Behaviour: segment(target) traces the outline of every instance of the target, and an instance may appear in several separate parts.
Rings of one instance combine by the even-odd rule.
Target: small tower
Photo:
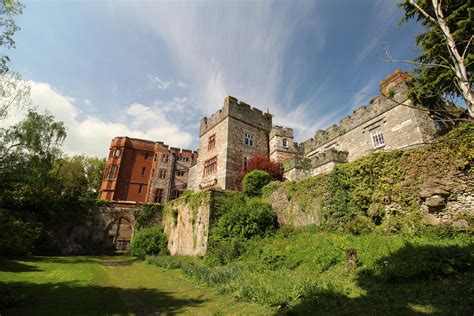
[[[269,141],[270,155],[270,159],[278,162],[282,162],[297,155],[298,152],[294,141],[293,130],[292,128],[287,128],[279,126],[275,126],[270,130]]]

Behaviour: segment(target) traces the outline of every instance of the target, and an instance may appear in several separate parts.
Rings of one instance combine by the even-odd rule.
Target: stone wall
[[[424,224],[431,225],[450,224],[459,229],[468,229],[469,225],[468,218],[474,218],[474,176],[459,173],[451,177],[442,179],[438,178],[429,179],[423,185],[419,193],[420,198],[421,210],[423,214]]]
[[[268,134],[272,126],[272,118],[270,114],[266,113],[232,97],[228,96],[224,101],[223,107],[209,118],[206,117],[201,120],[200,131],[199,157],[196,166],[193,166],[191,183],[189,187],[194,191],[204,190],[209,188],[230,190],[236,189],[238,176],[243,169],[245,157],[251,158],[257,155],[269,156],[268,139]],[[205,174],[205,163],[213,158],[217,158],[217,166],[216,171]],[[254,135],[254,146],[249,146],[245,145],[244,140],[244,134],[246,131]],[[211,137],[215,139],[215,146],[209,146]]]
[[[267,199],[272,204],[272,211],[276,213],[279,226],[280,225],[288,225],[293,227],[297,227],[311,225],[320,225],[321,217],[321,207],[319,201],[319,197],[315,196],[313,203],[303,206],[296,200],[290,198],[285,187],[281,186],[270,195]]]
[[[220,193],[212,191],[205,191],[181,197],[166,204],[163,219],[164,231],[168,239],[168,249],[172,255],[183,255],[192,256],[203,255],[207,252],[207,247],[210,223],[212,214],[212,205],[211,201],[213,196]]]
[[[334,125],[325,131],[320,131],[316,133],[315,138],[304,143],[304,150],[305,156],[310,158],[330,149],[334,148],[340,151],[345,151],[349,152],[348,161],[353,161],[375,150],[390,150],[410,147],[426,143],[431,141],[436,131],[433,120],[429,118],[428,112],[411,108],[411,102],[405,99],[404,104],[409,106],[399,105],[394,105],[392,101],[385,99],[381,96],[372,101],[371,107],[358,109],[355,113],[355,119],[351,118],[343,119],[338,127]],[[383,136],[385,144],[377,148],[374,148],[372,133],[380,130]],[[351,126],[362,117],[369,118],[365,120],[357,126]]]
[[[269,138],[270,158],[271,160],[279,162],[283,162],[294,157],[298,154],[298,150],[297,143],[294,142],[294,133],[292,128],[286,128],[279,126],[274,126],[270,132]],[[286,141],[286,146],[284,146],[284,141]]]

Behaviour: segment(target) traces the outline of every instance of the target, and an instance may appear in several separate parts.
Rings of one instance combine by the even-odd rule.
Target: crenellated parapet
[[[270,132],[272,125],[272,115],[269,113],[263,113],[260,109],[250,106],[250,105],[231,96],[225,98],[223,107],[209,117],[202,118],[200,124],[200,136],[204,135],[207,132],[218,124],[227,117],[231,117],[255,126]]]
[[[311,162],[312,168],[316,168],[326,164],[330,162],[339,163],[343,163],[348,161],[348,152],[346,151],[339,151],[333,148],[319,154],[314,157],[311,158]]]
[[[325,144],[330,142],[340,136],[365,123],[404,102],[408,99],[407,95],[408,87],[403,80],[394,85],[390,85],[391,89],[392,89],[389,96],[380,95],[375,97],[369,101],[369,105],[360,107],[354,110],[352,114],[341,119],[338,124],[334,124],[325,130],[317,130],[314,137],[301,143],[299,147],[303,147],[305,155]]]
[[[269,138],[271,139],[276,136],[278,136],[284,138],[293,139],[294,135],[294,131],[293,129],[288,127],[284,127],[276,125],[277,126],[273,126],[270,132]]]

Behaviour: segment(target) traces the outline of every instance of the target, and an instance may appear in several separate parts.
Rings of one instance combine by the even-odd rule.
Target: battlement
[[[292,128],[285,127],[279,126],[273,126],[270,132],[270,139],[271,139],[276,136],[293,139],[294,135],[294,132]]]
[[[201,136],[214,127],[227,117],[231,117],[263,129],[270,131],[272,124],[272,118],[271,114],[262,112],[260,109],[250,106],[250,105],[231,96],[229,96],[224,99],[224,104],[222,108],[209,117],[204,117],[200,123],[200,136]]]
[[[175,154],[181,154],[185,153],[190,154],[197,154],[197,151],[195,151],[187,149],[183,149],[176,147],[171,147],[163,142],[161,141],[156,141],[155,143],[154,141],[155,147],[155,151],[167,151],[171,152]]]
[[[408,87],[404,81],[396,83],[398,84],[390,86],[391,95],[387,97],[383,95],[376,96],[373,99],[369,101],[369,105],[360,107],[354,110],[352,114],[341,119],[338,124],[334,124],[324,130],[317,130],[314,137],[299,144],[303,147],[305,155],[317,148],[327,143],[374,118],[404,102],[408,99],[407,95]]]
[[[347,162],[348,156],[348,152],[346,151],[339,151],[333,148],[330,149],[317,155],[311,159],[312,167],[315,168],[319,167],[327,163],[331,162],[340,163]]]

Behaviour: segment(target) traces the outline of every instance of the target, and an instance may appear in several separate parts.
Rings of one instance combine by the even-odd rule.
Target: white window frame
[[[381,148],[385,146],[385,142],[383,134],[381,130],[376,130],[371,132],[371,136],[373,147],[373,148],[378,149],[376,148]]]
[[[247,131],[244,131],[244,143],[245,145],[250,147],[254,147],[254,134]]]

